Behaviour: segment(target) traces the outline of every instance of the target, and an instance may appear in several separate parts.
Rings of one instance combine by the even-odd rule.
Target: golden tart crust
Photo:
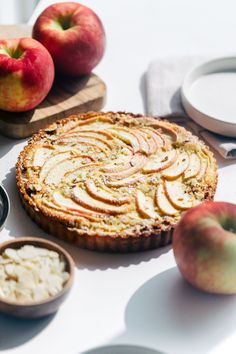
[[[23,205],[33,220],[45,230],[58,237],[81,247],[93,250],[117,252],[131,252],[160,247],[171,242],[173,229],[184,211],[204,201],[213,199],[217,183],[217,165],[212,153],[204,143],[183,128],[167,121],[160,121],[150,117],[119,112],[91,112],[84,114],[78,114],[57,122],[33,136],[19,156],[16,166],[17,185]]]

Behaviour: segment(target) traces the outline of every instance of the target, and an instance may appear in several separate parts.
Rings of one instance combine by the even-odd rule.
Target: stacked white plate
[[[182,102],[186,111],[191,118],[203,127],[209,130],[219,134],[232,137],[236,137],[236,57],[224,57],[206,62],[190,71],[185,78],[183,84],[181,92]]]

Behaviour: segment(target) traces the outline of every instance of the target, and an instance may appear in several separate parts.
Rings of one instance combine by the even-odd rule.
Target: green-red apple
[[[33,37],[42,43],[50,52],[54,61],[55,67],[57,72],[64,75],[79,76],[89,74],[92,70],[100,61],[103,56],[105,48],[105,32],[101,21],[95,13],[91,9],[76,2],[65,2],[51,5],[42,12],[37,19],[33,29]]]
[[[207,292],[222,294],[232,294],[236,293],[236,205],[224,202],[207,202],[195,207],[186,212],[181,219],[176,228],[173,237],[173,247],[175,259],[180,271],[186,280],[194,286]]]
[[[54,78],[54,65],[50,53],[39,42],[31,38],[19,38],[15,39],[0,39],[0,109],[8,111],[17,112],[26,111],[34,108],[46,97],[52,85]]]

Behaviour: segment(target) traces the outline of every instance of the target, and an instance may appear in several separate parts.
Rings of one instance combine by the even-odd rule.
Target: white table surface
[[[183,281],[175,265],[171,247],[132,255],[117,255],[99,254],[74,248],[61,242],[66,249],[70,251],[76,262],[75,284],[66,302],[54,316],[42,320],[32,321],[15,320],[0,314],[0,352],[16,354],[77,354],[98,346],[114,344],[131,344],[142,345],[172,354],[235,353],[236,343],[236,298],[206,295],[193,289]],[[84,0],[83,3],[93,8],[103,20],[107,34],[107,48],[105,58],[95,70],[107,83],[108,95],[105,110],[123,110],[141,113],[145,112],[144,93],[144,74],[150,61],[159,56],[233,51],[236,46],[235,36],[236,32],[235,22],[236,0],[190,0]],[[8,192],[11,200],[11,211],[5,228],[0,235],[1,241],[23,235],[47,236],[29,218],[21,207],[16,190],[14,166],[19,153],[26,142],[11,140],[0,136],[0,180]],[[226,162],[219,158],[219,182],[216,200],[236,201],[236,173],[235,162]],[[40,12],[53,1],[42,0],[36,9],[30,21],[32,24]]]

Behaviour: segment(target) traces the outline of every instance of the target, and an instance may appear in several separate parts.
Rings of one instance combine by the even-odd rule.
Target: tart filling
[[[92,235],[124,238],[141,236],[143,232],[152,234],[170,230],[178,221],[182,212],[214,196],[217,178],[217,166],[212,154],[204,143],[183,128],[166,121],[159,121],[150,117],[136,116],[131,114],[91,112],[76,116],[57,122],[35,135],[21,154],[17,164],[17,182],[21,196],[34,212],[43,215],[50,221],[62,223],[67,229],[72,229],[85,238]]]

